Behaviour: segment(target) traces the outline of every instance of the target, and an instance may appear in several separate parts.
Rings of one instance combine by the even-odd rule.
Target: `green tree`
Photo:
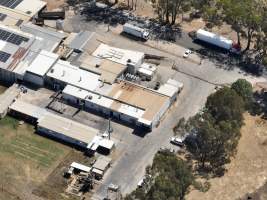
[[[184,130],[188,133],[192,133],[190,137],[193,138],[187,142],[187,148],[192,154],[197,161],[200,169],[208,169],[217,174],[224,171],[224,165],[229,162],[231,157],[234,155],[240,136],[240,129],[243,122],[244,103],[242,97],[237,94],[234,89],[224,87],[208,97],[205,108],[202,113],[200,113],[189,119],[185,125],[180,122],[182,128],[176,127],[176,130]]]
[[[157,14],[160,21],[165,23],[167,24],[171,24],[171,25],[175,24],[178,14],[182,13],[189,10],[191,6],[191,1],[187,0],[153,0],[151,1],[154,8],[155,13]]]
[[[244,0],[240,1],[234,0],[212,0],[208,1],[200,0],[203,1],[202,9],[204,13],[204,18],[210,22],[215,25],[220,25],[224,22],[230,25],[237,35],[237,41],[239,45],[241,42],[241,38],[248,40],[246,46],[244,49],[245,52],[251,48],[251,43],[253,39],[254,35],[256,35],[261,32],[261,29],[263,24],[266,11],[266,6],[259,0]],[[199,7],[199,4],[194,3],[194,5]]]
[[[249,107],[252,101],[253,93],[253,89],[251,83],[247,81],[244,79],[238,79],[237,81],[232,84],[231,88],[239,95],[243,98],[243,100],[245,103],[246,108],[250,108]]]
[[[207,108],[209,113],[210,113],[217,123],[221,121],[230,121],[235,123],[240,126],[242,125],[244,108],[244,102],[242,98],[232,89],[227,87],[224,87],[216,92],[216,93],[210,95],[207,100],[206,104],[206,108]]]
[[[140,188],[131,193],[132,194],[127,195],[125,199],[130,200],[134,199],[147,200],[179,200],[183,199],[187,191],[189,186],[194,182],[194,178],[192,174],[191,170],[183,160],[176,157],[176,155],[170,152],[165,152],[164,154],[160,153],[157,153],[154,158],[153,163],[151,170],[151,173],[153,181],[151,187],[147,192]]]

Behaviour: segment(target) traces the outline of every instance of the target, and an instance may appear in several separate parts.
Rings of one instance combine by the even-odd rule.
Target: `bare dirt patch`
[[[59,8],[63,7],[65,4],[65,0],[45,0],[43,1],[47,2],[47,8],[49,11]]]
[[[0,94],[2,94],[7,88],[3,86],[0,85]]]
[[[267,158],[266,160],[267,146],[266,142],[267,136],[267,121],[262,120],[260,117],[254,117],[247,114],[245,116],[245,125],[241,128],[242,135],[238,145],[237,153],[235,157],[232,161],[227,167],[227,171],[224,176],[220,178],[216,178],[209,180],[211,187],[207,192],[203,193],[197,190],[191,191],[186,197],[187,200],[203,199],[208,200],[233,200],[243,198],[247,193],[251,193],[256,190],[263,186],[267,179]]]

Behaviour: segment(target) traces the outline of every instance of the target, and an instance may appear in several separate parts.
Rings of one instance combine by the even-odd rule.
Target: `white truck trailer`
[[[139,27],[128,23],[127,23],[125,24],[124,24],[123,28],[123,32],[145,40],[148,40],[149,36],[150,33],[145,29]]]
[[[240,51],[240,47],[231,40],[219,35],[217,35],[211,32],[206,31],[202,29],[200,29],[196,31],[196,37],[195,39],[211,44],[216,46],[227,50],[231,52],[235,52],[236,53]]]

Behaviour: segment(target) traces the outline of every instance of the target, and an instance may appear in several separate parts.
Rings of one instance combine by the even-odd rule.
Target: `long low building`
[[[14,116],[21,118],[34,124],[36,124],[38,120],[39,119],[49,112],[45,110],[47,109],[41,108],[39,107],[28,103],[20,100],[19,99],[17,100],[9,106],[9,112]]]
[[[9,106],[13,103],[20,94],[21,91],[17,84],[13,84],[12,86],[7,89],[4,93],[0,95],[0,118],[2,118],[7,114]]]
[[[53,114],[47,113],[42,117],[38,120],[37,129],[38,132],[66,142],[86,149],[88,145],[98,133],[98,130],[95,129],[85,125],[66,118]]]
[[[130,82],[121,81],[112,85],[110,91],[104,95],[79,88],[71,85],[67,85],[63,91],[63,98],[69,102],[73,104],[84,104],[85,108],[91,109],[108,116],[124,122],[136,125],[142,127],[146,128],[151,129],[157,125],[174,100],[173,96],[169,96],[164,93],[160,93]],[[176,93],[172,93],[172,95],[176,95]],[[174,91],[177,92],[178,88]]]

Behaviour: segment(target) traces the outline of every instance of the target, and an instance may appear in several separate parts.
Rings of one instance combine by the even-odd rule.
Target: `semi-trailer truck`
[[[123,28],[123,32],[125,32],[126,33],[142,39],[147,40],[149,39],[149,34],[150,34],[147,30],[131,24],[127,23],[125,24],[124,24]]]
[[[236,53],[240,52],[241,49],[239,45],[235,43],[231,40],[219,35],[215,34],[211,32],[206,31],[202,29],[200,29],[196,31],[194,40],[199,40],[216,46],[222,48],[231,52]]]

